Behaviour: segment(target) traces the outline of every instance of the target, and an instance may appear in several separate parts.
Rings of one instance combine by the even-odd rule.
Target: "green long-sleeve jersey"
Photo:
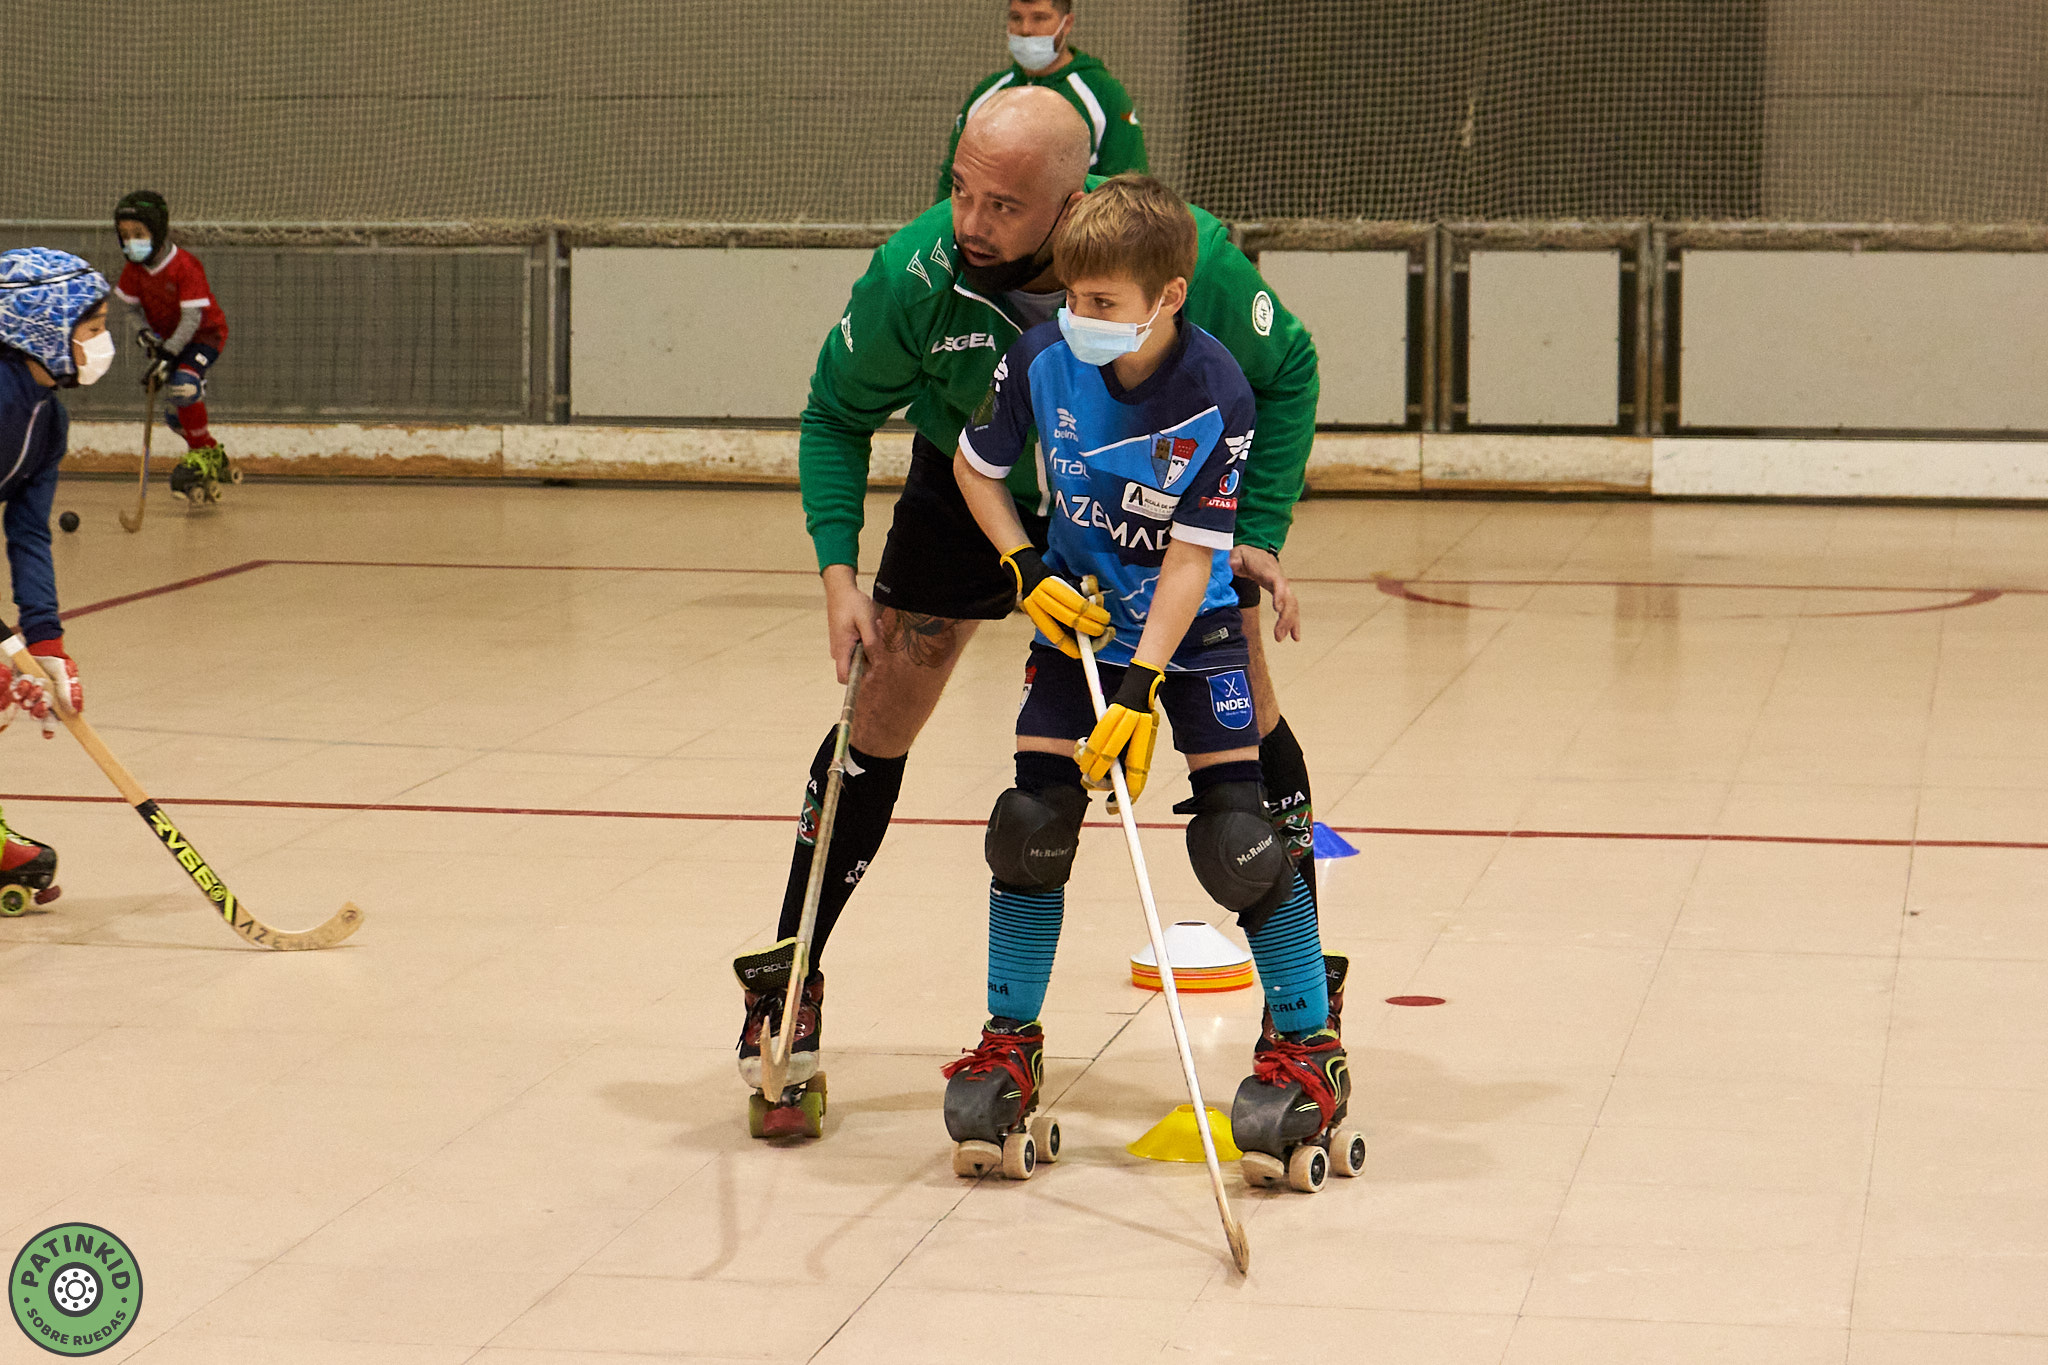
[[[874,431],[906,405],[908,421],[942,450],[951,452],[970,413],[988,394],[999,359],[1024,330],[1006,302],[982,296],[960,279],[949,203],[934,206],[876,250],[839,321],[821,348],[801,426],[799,468],[803,505],[820,566],[856,563]],[[1200,251],[1182,317],[1218,337],[1243,368],[1255,396],[1258,427],[1240,492],[1236,542],[1279,552],[1305,480],[1319,390],[1316,353],[1308,330],[1285,309],[1215,217],[1195,208]],[[1035,461],[1018,461],[1007,482],[1020,503],[1039,510],[1044,501]]]
[[[987,76],[974,87],[956,119],[937,181],[937,199],[950,198],[953,161],[965,123],[977,107],[997,90],[1032,85],[1054,90],[1075,107],[1089,127],[1091,140],[1090,172],[1106,177],[1131,171],[1146,172],[1148,165],[1143,133],[1130,96],[1099,59],[1072,48],[1070,62],[1057,70],[1034,76],[1015,65]]]

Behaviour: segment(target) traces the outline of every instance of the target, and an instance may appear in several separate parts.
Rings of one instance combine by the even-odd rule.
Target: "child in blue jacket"
[[[107,281],[80,257],[45,247],[0,251],[0,505],[0,528],[4,533],[21,635],[74,711],[83,710],[83,696],[77,667],[65,651],[51,548],[50,518],[60,462],[68,444],[68,414],[57,391],[97,381],[113,362],[116,342],[106,331]],[[0,814],[0,913],[21,913],[24,889],[39,903],[55,899],[56,850],[10,830]],[[0,668],[0,730],[22,709],[41,721],[46,738],[54,734],[58,720],[43,682]]]

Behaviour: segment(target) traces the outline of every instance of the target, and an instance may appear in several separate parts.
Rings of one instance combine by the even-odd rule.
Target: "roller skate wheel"
[[[1287,1163],[1287,1183],[1294,1190],[1305,1193],[1317,1193],[1323,1188],[1329,1172],[1330,1164],[1328,1151],[1318,1145],[1310,1143],[1297,1148]]]
[[[1340,1130],[1332,1135],[1330,1147],[1331,1162],[1334,1173],[1345,1178],[1355,1178],[1362,1173],[1367,1153],[1367,1143],[1363,1134],[1356,1130]]]
[[[1050,1115],[1038,1115],[1033,1118],[1030,1125],[1030,1134],[1036,1144],[1038,1160],[1049,1164],[1058,1162],[1062,1141],[1062,1131],[1057,1118]]]
[[[1240,1163],[1241,1172],[1246,1183],[1253,1188],[1277,1187],[1286,1183],[1287,1174],[1286,1167],[1277,1159],[1264,1152],[1245,1152]]]
[[[748,1107],[748,1129],[751,1137],[759,1139],[765,1136],[766,1117],[770,1108],[764,1096],[757,1092],[749,1096]]]
[[[1007,1135],[1002,1148],[1002,1172],[1005,1178],[1020,1181],[1030,1179],[1035,1172],[1038,1162],[1038,1145],[1029,1132],[1015,1132]]]
[[[1003,1162],[1003,1149],[994,1143],[974,1140],[957,1143],[953,1156],[953,1170],[957,1177],[977,1178],[1002,1168]]]
[[[827,1106],[827,1098],[823,1089],[812,1089],[806,1091],[799,1105],[803,1121],[803,1136],[815,1138],[822,1136],[823,1122]]]

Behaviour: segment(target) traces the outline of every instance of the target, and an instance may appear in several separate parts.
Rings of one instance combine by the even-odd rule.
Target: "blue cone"
[[[1313,855],[1318,860],[1343,858],[1357,855],[1358,850],[1330,827],[1322,822],[1315,822],[1313,826]]]

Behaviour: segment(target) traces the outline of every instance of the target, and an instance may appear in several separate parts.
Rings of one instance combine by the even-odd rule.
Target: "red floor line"
[[[227,568],[163,585],[103,600],[80,607],[63,610],[62,616],[67,620],[127,604],[195,587],[265,567],[279,561],[255,559]]]
[[[283,566],[523,571],[528,572],[588,572],[635,573],[781,575],[816,577],[816,570],[688,566],[535,564],[500,564],[428,561],[399,561],[278,558],[264,562]]]
[[[1882,838],[1726,833],[1359,826],[1329,826],[1339,834],[1402,837],[1741,843],[1854,847],[2048,850],[2048,841]],[[447,804],[263,800],[257,799],[163,797],[162,805],[246,809],[317,810],[370,813],[427,813],[742,823],[793,823],[795,817],[784,814],[484,806]],[[121,797],[26,793],[0,793],[0,802],[76,804],[124,804]],[[894,825],[981,828],[987,821],[976,818],[895,817]],[[1142,829],[1182,830],[1183,822],[1139,822]],[[1087,823],[1099,828],[1118,828],[1116,822],[1094,820]]]
[[[1708,581],[1560,580],[1556,579],[1456,579],[1421,576],[1411,578],[1387,574],[1376,574],[1363,577],[1334,577],[1290,576],[1290,581],[1335,584],[1386,585],[1394,589],[1405,585],[1634,588],[1915,594],[1988,593],[2018,595],[2048,595],[2048,588],[2007,587],[1977,588],[1954,585],[1927,587],[1882,585],[1774,583],[1748,583]]]

